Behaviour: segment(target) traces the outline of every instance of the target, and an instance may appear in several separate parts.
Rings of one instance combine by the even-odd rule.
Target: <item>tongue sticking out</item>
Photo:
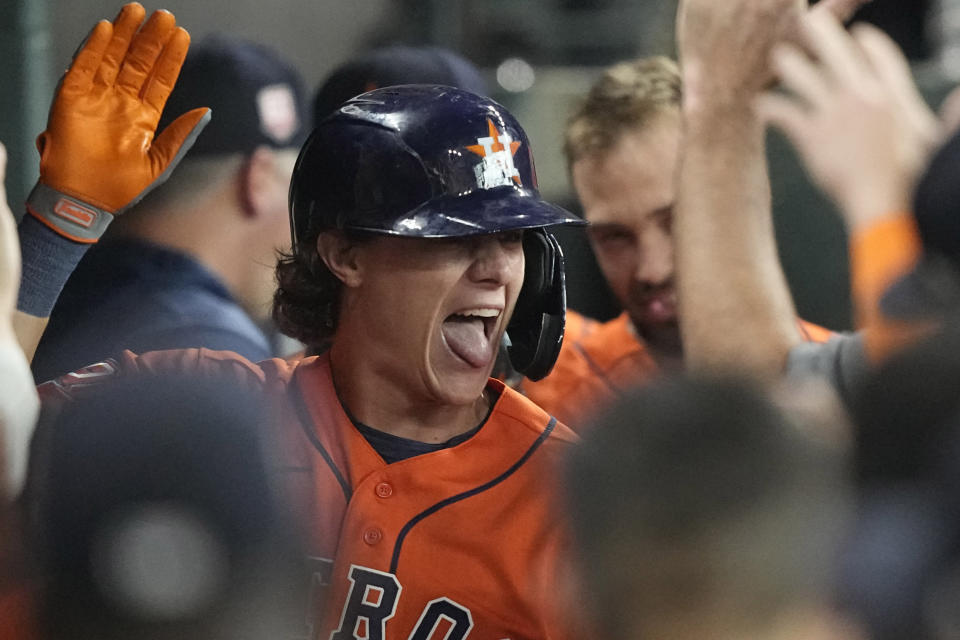
[[[480,368],[485,366],[489,363],[490,353],[489,342],[485,333],[483,320],[476,318],[465,318],[461,316],[452,316],[443,323],[442,331],[447,344],[453,353],[474,367]]]

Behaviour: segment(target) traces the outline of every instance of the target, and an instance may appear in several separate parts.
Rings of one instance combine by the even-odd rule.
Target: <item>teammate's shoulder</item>
[[[580,436],[572,429],[564,423],[557,420],[554,426],[551,436],[554,440],[565,443],[572,444],[578,443],[580,440]]]
[[[644,346],[643,341],[638,337],[633,325],[632,321],[627,313],[624,312],[613,318],[602,322],[597,321],[596,325],[590,333],[584,336],[584,341],[593,342],[606,343],[612,338],[619,338],[639,346]]]
[[[588,330],[583,330],[575,337],[565,336],[562,349],[551,373],[541,381],[533,382],[524,379],[522,387],[535,401],[545,396],[558,396],[562,398],[574,392],[584,380],[592,381],[608,374],[627,363],[628,367],[643,372],[654,370],[656,366],[643,341],[636,334],[626,313],[606,322],[588,320],[592,324]]]
[[[565,320],[564,339],[571,342],[575,342],[591,334],[603,324],[597,320],[586,316],[574,310],[568,309],[565,316]]]
[[[302,361],[273,359],[255,363],[236,353],[227,351],[217,351],[201,348],[189,348],[147,352],[142,354],[125,351],[114,357],[106,359],[52,380],[39,386],[42,398],[60,397],[73,398],[94,392],[97,387],[119,378],[173,375],[187,375],[205,378],[213,378],[253,390],[273,382],[285,384]]]
[[[582,358],[591,354],[612,352],[618,354],[625,352],[634,352],[645,348],[643,341],[637,337],[629,317],[625,312],[609,320],[603,321],[585,317],[575,312],[568,312],[568,321],[561,356]]]
[[[550,441],[574,443],[579,440],[578,436],[568,427],[521,393],[503,385],[497,381],[490,381],[498,385],[500,397],[495,406],[493,416],[499,419],[509,419],[521,427],[532,431],[539,436],[549,431],[547,436]]]
[[[243,356],[231,351],[212,350],[204,348],[188,348],[146,352],[138,355],[128,351],[123,352],[118,361],[121,372],[137,374],[166,373],[181,373],[204,376],[219,376],[228,378],[240,383],[255,385],[264,381],[266,376],[265,370],[261,363],[254,363]]]

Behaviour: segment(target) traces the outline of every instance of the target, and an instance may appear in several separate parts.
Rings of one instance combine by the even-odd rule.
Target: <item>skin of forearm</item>
[[[41,318],[19,311],[15,311],[12,318],[13,329],[18,343],[23,351],[28,362],[31,362],[49,320],[49,318]]]
[[[762,377],[782,373],[789,350],[799,341],[795,320],[795,310],[777,254],[771,212],[771,197],[766,165],[764,129],[747,102],[712,105],[698,100],[695,108],[686,109],[684,151],[678,178],[679,195],[674,226],[681,325],[687,369],[694,371],[734,370]]]

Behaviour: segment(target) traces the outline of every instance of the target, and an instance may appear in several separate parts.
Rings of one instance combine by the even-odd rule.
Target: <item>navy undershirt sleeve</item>
[[[25,215],[18,228],[22,259],[22,274],[17,309],[32,316],[44,318],[49,317],[60,293],[69,277],[91,245],[72,241],[56,233],[30,215]]]

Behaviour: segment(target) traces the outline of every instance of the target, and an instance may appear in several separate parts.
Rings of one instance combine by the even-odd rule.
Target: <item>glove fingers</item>
[[[166,128],[154,141],[150,149],[150,155],[153,174],[157,177],[144,192],[138,195],[131,205],[138,201],[148,192],[165,181],[173,169],[192,146],[203,129],[209,122],[211,118],[211,109],[202,107],[190,111],[182,115],[172,122]]]
[[[143,101],[158,112],[162,112],[164,106],[175,84],[189,47],[190,37],[186,30],[177,27],[157,60],[152,73],[146,82],[142,94]]]
[[[145,17],[145,9],[138,3],[130,3],[123,6],[114,21],[113,36],[103,55],[103,58],[95,77],[95,82],[105,86],[110,86],[115,81],[121,65],[130,45]]]
[[[102,20],[94,27],[84,44],[76,54],[70,67],[65,74],[61,84],[60,91],[71,92],[83,92],[88,89],[96,71],[100,64],[105,50],[109,44],[113,31],[112,23]]]
[[[147,22],[133,40],[117,78],[117,87],[134,95],[139,95],[141,88],[151,72],[155,62],[175,29],[175,18],[169,11],[159,10],[153,13]]]

